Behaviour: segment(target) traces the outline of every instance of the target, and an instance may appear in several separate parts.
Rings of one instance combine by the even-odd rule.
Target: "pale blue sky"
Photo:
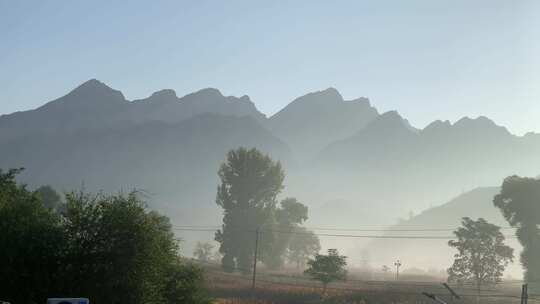
[[[416,126],[421,128],[434,119],[456,120],[462,116],[487,115],[519,135],[528,131],[540,131],[540,1],[485,0],[327,1],[50,1],[0,0],[0,114],[34,108],[67,92],[87,79],[96,78],[123,92],[128,99],[144,98],[159,89],[173,88],[180,96],[205,87],[216,87],[227,95],[249,95],[263,113],[273,114],[293,99],[310,91],[335,87],[348,99],[366,95],[380,111],[396,109]]]

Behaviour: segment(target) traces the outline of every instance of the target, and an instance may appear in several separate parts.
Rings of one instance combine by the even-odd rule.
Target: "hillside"
[[[461,218],[466,217],[476,219],[481,217],[492,223],[503,227],[502,231],[507,237],[506,242],[515,249],[515,253],[519,254],[521,247],[518,241],[514,237],[514,229],[510,228],[498,209],[494,207],[492,202],[493,198],[499,191],[499,187],[483,187],[466,192],[439,206],[430,208],[407,220],[402,221],[397,225],[389,227],[386,236],[440,237],[453,237],[452,231],[461,225]],[[451,265],[454,252],[447,246],[447,240],[442,239],[377,239],[365,244],[364,249],[373,257],[377,257],[372,262],[372,266],[386,264],[391,265],[395,259],[400,259],[406,267],[413,265],[417,267],[421,266],[424,270],[433,269],[445,269]],[[519,278],[521,269],[518,258],[509,268],[509,274]]]

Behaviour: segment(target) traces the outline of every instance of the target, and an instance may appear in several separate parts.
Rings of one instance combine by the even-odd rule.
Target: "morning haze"
[[[103,2],[0,2],[0,28],[5,42],[0,47],[0,172],[0,249],[0,302],[19,303],[112,303],[405,303],[461,301],[465,303],[525,303],[540,294],[540,151],[539,63],[536,53],[540,52],[538,3],[498,1],[412,1],[405,3],[384,1],[264,3],[248,2],[134,2],[129,5]]]

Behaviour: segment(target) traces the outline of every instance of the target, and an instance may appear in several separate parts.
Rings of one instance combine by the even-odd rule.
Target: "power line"
[[[443,228],[439,227],[437,228],[433,228],[397,229],[393,228],[387,229],[378,228],[380,229],[349,228],[323,227],[302,226],[302,227],[310,230],[331,231],[350,231],[373,232],[426,232],[430,231],[437,232],[450,232],[454,231],[460,227],[448,228]],[[219,225],[173,225],[174,227],[183,228],[213,228],[218,229],[223,227]],[[517,228],[511,227],[500,227],[500,229],[515,229]],[[298,228],[298,226],[291,225],[287,226],[293,228]],[[399,227],[397,226],[387,226],[381,225],[380,227]],[[412,228],[417,226],[411,225]],[[235,226],[238,227],[243,227],[241,226]],[[417,227],[422,227],[421,225]]]
[[[454,236],[444,236],[422,235],[367,235],[345,234],[317,233],[297,231],[292,230],[288,231],[271,229],[261,229],[260,232],[271,232],[288,234],[307,235],[313,235],[325,237],[337,237],[356,238],[379,239],[413,239],[436,240],[453,240],[457,238]],[[181,231],[186,231],[215,232],[217,229],[205,228],[173,228],[174,230]],[[253,233],[257,230],[251,229],[242,229],[231,227],[230,229],[241,231],[248,233]],[[514,236],[505,236],[508,238],[514,238]]]

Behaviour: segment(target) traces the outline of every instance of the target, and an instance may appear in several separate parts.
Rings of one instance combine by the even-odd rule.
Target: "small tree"
[[[345,279],[347,273],[345,266],[347,265],[346,260],[346,256],[340,256],[337,249],[328,249],[328,254],[326,255],[317,254],[314,259],[309,259],[308,264],[309,268],[303,272],[312,277],[312,279],[320,281],[323,285],[323,294],[326,293],[327,285],[332,282]]]
[[[500,231],[500,227],[489,223],[485,220],[481,218],[475,221],[467,217],[462,219],[462,227],[458,228],[454,233],[458,239],[449,241],[448,245],[458,250],[452,267],[447,270],[449,275],[448,280],[452,282],[456,282],[460,283],[469,282],[475,283],[478,290],[485,284],[499,282],[508,263],[513,260],[513,249],[504,244],[504,236]]]
[[[201,261],[206,262],[210,261],[210,260],[212,256],[212,251],[214,247],[215,246],[208,242],[197,242],[194,252],[194,254],[195,258]]]

